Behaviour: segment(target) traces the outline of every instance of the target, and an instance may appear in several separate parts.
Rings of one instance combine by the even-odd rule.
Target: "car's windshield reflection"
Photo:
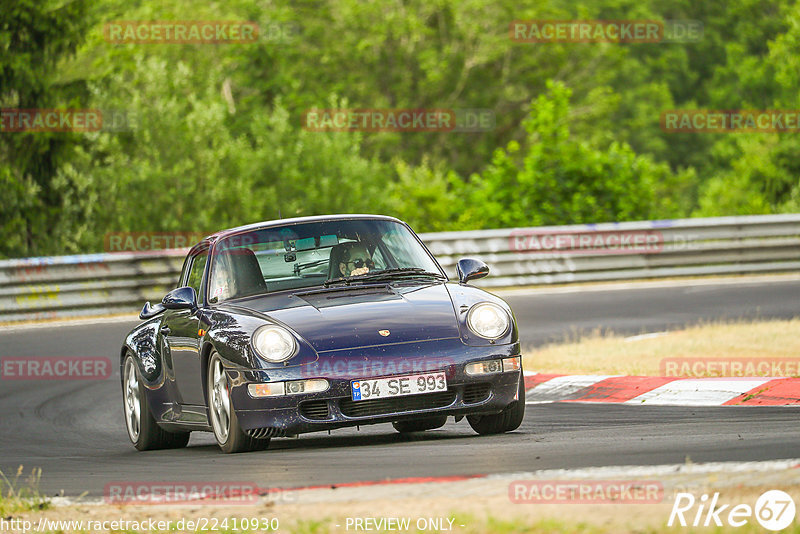
[[[344,219],[265,228],[226,237],[216,244],[212,259],[209,283],[209,300],[213,303],[279,291],[326,286],[334,282],[364,280],[415,275],[446,279],[440,268],[413,234],[402,224],[390,220],[370,219]]]

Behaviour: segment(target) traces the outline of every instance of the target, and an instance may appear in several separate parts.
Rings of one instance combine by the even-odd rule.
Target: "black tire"
[[[417,432],[435,429],[439,428],[445,425],[447,420],[447,416],[434,416],[421,419],[398,421],[392,423],[394,429],[401,433]]]
[[[128,436],[135,448],[141,451],[150,450],[181,448],[186,446],[190,437],[190,432],[169,432],[159,426],[152,415],[142,384],[136,361],[132,354],[128,353],[124,361],[123,370],[123,408]],[[134,420],[131,416],[133,410],[138,410],[138,430]]]
[[[521,372],[518,392],[518,396],[519,400],[512,403],[499,414],[468,416],[467,420],[474,431],[482,435],[489,435],[513,431],[519,427],[524,417],[525,409],[525,394],[524,379]]]
[[[209,422],[211,426],[218,445],[224,453],[236,453],[263,450],[269,446],[270,438],[256,439],[246,434],[239,424],[235,411],[228,395],[229,387],[225,373],[215,375],[215,369],[225,368],[218,353],[213,352],[210,359],[206,378],[207,390],[207,402]],[[220,410],[226,396],[228,408],[226,417]],[[214,405],[216,400],[220,402],[219,406]],[[218,389],[214,390],[216,382]]]

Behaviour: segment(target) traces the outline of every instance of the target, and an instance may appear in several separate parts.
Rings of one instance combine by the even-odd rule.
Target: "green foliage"
[[[737,214],[760,214],[798,211],[800,195],[800,143],[795,132],[774,134],[752,133],[718,137],[710,152],[714,156],[708,178],[703,184],[695,216],[703,216]],[[800,96],[796,90],[800,81],[800,5],[795,3],[770,7],[772,11],[780,15],[779,22],[771,18],[752,23],[771,29],[768,40],[760,40],[749,34],[743,42],[728,44],[730,61],[718,75],[719,84],[714,96],[721,107],[724,101],[736,103],[731,108],[800,110]],[[759,51],[759,55],[753,55],[753,48]]]
[[[419,232],[430,232],[445,231],[453,229],[452,221],[457,217],[461,204],[458,193],[463,187],[459,177],[452,171],[431,168],[426,160],[416,168],[402,161],[397,161],[395,165],[397,180],[390,185],[386,195],[388,212],[401,217]]]
[[[121,0],[7,0],[0,11],[0,105],[5,108],[91,108],[121,111],[135,122],[130,129],[85,133],[0,133],[0,256],[24,256],[101,250],[104,233],[124,231],[206,231],[271,218],[338,212],[381,212],[407,219],[418,231],[796,211],[800,208],[800,145],[795,134],[670,134],[659,127],[660,114],[667,109],[800,109],[800,3],[795,0],[743,0],[737,3],[652,0],[595,0],[534,2],[469,0],[290,0],[200,3],[178,0],[128,2]],[[518,43],[509,39],[509,22],[534,19],[693,19],[704,23],[704,36],[699,42],[642,44]],[[302,129],[302,113],[311,107],[491,109],[497,126],[485,132],[312,132]],[[258,42],[241,44],[112,44],[103,39],[103,24],[116,20],[256,20],[263,32]]]
[[[5,518],[24,512],[45,510],[51,506],[48,498],[40,493],[38,488],[41,477],[41,468],[33,468],[28,476],[24,476],[23,466],[20,465],[14,477],[10,479],[0,470],[0,516]]]
[[[467,189],[469,198],[460,222],[469,227],[481,228],[582,223],[640,219],[650,217],[666,217],[674,214],[674,208],[665,203],[659,192],[665,185],[685,183],[687,175],[674,176],[666,164],[655,164],[649,157],[636,155],[628,145],[615,142],[604,148],[588,142],[576,140],[569,131],[569,104],[570,92],[563,84],[549,83],[547,95],[541,95],[532,103],[530,116],[526,123],[528,135],[524,151],[516,141],[495,152],[492,162],[481,176],[475,176]]]
[[[105,108],[125,106],[132,120],[130,130],[122,133],[97,133],[92,146],[76,164],[76,174],[93,176],[104,208],[95,217],[95,226],[120,231],[178,231],[205,232],[255,221],[332,212],[362,212],[383,211],[379,192],[386,186],[382,164],[359,156],[358,136],[309,132],[294,127],[286,110],[280,105],[251,114],[248,123],[236,134],[229,125],[232,114],[224,98],[211,86],[199,92],[196,79],[189,66],[181,62],[171,66],[159,58],[139,58],[144,64],[134,72],[138,77],[120,76],[114,81],[116,98],[103,102]],[[162,74],[168,71],[172,74],[167,79]],[[103,242],[100,234],[96,246]]]
[[[74,242],[70,234],[70,226],[83,220],[88,207],[82,200],[83,179],[73,180],[61,170],[70,160],[81,140],[76,134],[60,133],[0,132],[0,179],[8,196],[0,214],[0,227],[4,231],[0,240],[0,255],[34,255],[48,252],[69,250]],[[7,0],[0,11],[0,107],[15,109],[51,108],[63,106],[80,107],[86,96],[83,79],[64,80],[60,76],[59,65],[77,49],[90,23],[85,2],[81,0],[62,2],[51,0]]]

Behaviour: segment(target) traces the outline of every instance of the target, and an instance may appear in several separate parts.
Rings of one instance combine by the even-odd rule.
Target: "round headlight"
[[[253,345],[259,356],[268,361],[273,363],[282,362],[294,356],[297,350],[297,343],[294,336],[287,330],[282,327],[274,325],[268,325],[260,328],[253,334]]]
[[[495,304],[486,302],[474,305],[469,311],[467,317],[467,324],[474,333],[484,338],[491,339],[497,339],[505,335],[509,328],[510,324],[510,319],[508,313],[502,308]]]

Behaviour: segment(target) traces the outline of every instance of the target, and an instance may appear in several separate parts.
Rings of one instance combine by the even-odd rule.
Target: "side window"
[[[202,300],[201,293],[201,285],[205,266],[208,254],[208,251],[204,251],[192,258],[192,263],[190,267],[187,283],[188,286],[193,288],[196,292],[199,300]]]

